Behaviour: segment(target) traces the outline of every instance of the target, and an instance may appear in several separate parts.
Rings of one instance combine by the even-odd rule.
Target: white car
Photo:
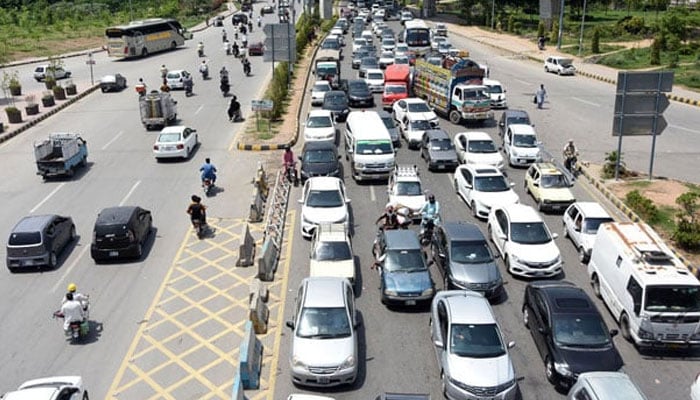
[[[504,160],[499,151],[500,149],[486,132],[473,131],[471,132],[461,132],[456,134],[454,138],[454,143],[460,163],[467,164],[474,164],[489,165],[502,170],[504,166]]]
[[[380,69],[368,69],[365,76],[365,80],[371,92],[375,93],[379,93],[383,92],[384,88],[384,72]]]
[[[500,82],[495,80],[489,79],[483,79],[483,84],[487,89],[486,91],[490,98],[491,102],[491,108],[507,108],[506,91]]]
[[[39,82],[45,80],[46,76],[53,76],[56,80],[71,77],[71,72],[66,70],[60,66],[51,66],[46,64],[44,65],[40,65],[35,68],[33,76],[36,81]]]
[[[425,101],[419,98],[412,97],[396,101],[392,107],[395,119],[401,123],[409,114],[416,120],[420,119],[429,121],[433,128],[437,128],[439,125],[439,119],[432,109],[429,107]]]
[[[409,114],[402,120],[398,121],[399,127],[409,149],[417,149],[421,146],[425,130],[435,129],[429,120],[425,119],[423,115],[417,115]]]
[[[320,224],[313,235],[310,257],[310,271],[309,276],[328,276],[345,278],[349,280],[352,285],[355,281],[355,267],[353,251],[347,226],[342,224]]]
[[[360,48],[369,44],[372,42],[368,42],[366,38],[358,37],[353,40],[352,50],[353,56]]]
[[[570,58],[559,56],[548,56],[545,60],[544,64],[544,68],[545,72],[554,72],[560,75],[574,75],[576,70],[572,63],[573,60]]]
[[[195,148],[199,144],[197,130],[184,126],[170,126],[162,129],[157,138],[153,146],[153,152],[156,159],[167,158],[180,158],[187,159]]]
[[[578,251],[580,262],[587,263],[590,257],[593,245],[599,226],[603,223],[615,221],[598,202],[575,202],[568,207],[564,213],[563,218],[564,236],[570,239]]]
[[[413,14],[409,11],[404,11],[401,13],[400,22],[402,25],[407,21],[413,20]]]
[[[301,233],[304,238],[310,239],[318,225],[324,223],[332,223],[343,224],[348,226],[349,222],[348,204],[351,200],[346,197],[346,192],[344,184],[339,178],[331,177],[310,177],[304,185],[302,196],[299,201],[302,206],[300,227]]]
[[[86,400],[89,398],[87,390],[84,387],[82,378],[79,376],[56,376],[31,380],[21,384],[17,390],[3,394],[2,400]]]
[[[381,46],[382,50],[388,51],[392,51],[396,48],[396,43],[395,39],[391,38],[383,38]]]
[[[325,80],[321,81],[316,81],[313,86],[311,90],[311,106],[319,106],[323,104],[324,97],[326,92],[333,90],[329,82]]]
[[[167,73],[166,77],[167,85],[172,89],[184,89],[184,85],[183,78],[188,75],[190,75],[189,71],[183,70],[172,70]]]
[[[370,30],[364,30],[361,35],[361,38],[363,38],[367,40],[368,44],[372,44],[374,36],[372,31]]]
[[[436,51],[439,49],[439,44],[444,42],[448,42],[447,38],[440,36],[434,36],[431,41],[430,46],[431,46],[431,50]]]
[[[395,46],[394,52],[396,56],[405,56],[408,54],[409,50],[408,46],[406,44],[400,43]]]
[[[373,13],[373,19],[378,20],[384,20],[386,16],[386,11],[383,9],[379,9]]]
[[[308,115],[307,119],[304,126],[304,139],[307,141],[335,141],[337,133],[335,123],[333,119],[332,112],[328,110],[311,110]]]
[[[397,165],[388,182],[388,203],[395,206],[399,205],[407,208],[413,218],[421,216],[418,212],[427,201],[417,169],[416,165]]]
[[[551,233],[539,213],[532,207],[520,204],[510,204],[493,208],[488,217],[487,227],[491,241],[495,244],[498,253],[502,256],[507,269],[513,275],[529,278],[549,278],[559,275],[562,271],[563,261],[559,250],[554,240],[559,236],[555,233]]]
[[[330,32],[331,35],[335,35],[340,38],[341,42],[341,45],[344,45],[344,33],[345,33],[342,27],[334,27]]]
[[[394,62],[394,53],[391,51],[382,51],[380,55],[379,62],[380,69],[384,69],[388,66],[393,64]]]
[[[519,197],[513,189],[514,183],[509,183],[501,171],[489,165],[469,164],[459,166],[455,171],[454,176],[454,186],[457,193],[467,204],[471,209],[473,216],[478,219],[486,219],[493,207],[519,203]]]
[[[531,125],[521,124],[509,124],[507,130],[504,135],[504,144],[503,149],[508,158],[508,162],[510,166],[526,166],[536,161],[539,157],[539,143],[534,129]]]
[[[380,37],[382,32],[387,26],[386,22],[380,21],[375,21],[372,28],[375,36]]]

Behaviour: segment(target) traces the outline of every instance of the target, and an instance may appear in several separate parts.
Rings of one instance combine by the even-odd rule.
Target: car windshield
[[[460,357],[481,358],[492,358],[501,356],[505,354],[505,348],[502,342],[498,331],[498,327],[494,324],[452,324],[450,332],[450,341],[449,348],[451,353]]]
[[[404,56],[396,56],[394,59],[394,64],[400,64],[405,65],[409,64],[409,60],[408,57]]]
[[[180,141],[180,134],[178,133],[167,133],[163,134],[160,134],[157,141],[160,143],[172,143]]]
[[[391,250],[387,251],[383,266],[387,272],[411,272],[426,271],[427,267],[424,260],[422,251],[418,248],[413,250]]]
[[[471,153],[495,153],[498,151],[496,147],[494,142],[490,140],[472,140],[474,141],[469,141],[468,146],[468,151]]]
[[[356,152],[359,154],[388,154],[393,153],[393,149],[390,141],[357,141],[357,147]]]
[[[551,238],[543,222],[530,222],[526,223],[511,223],[511,240],[516,243],[525,244],[544,244],[550,242]]]
[[[393,59],[394,55],[393,52],[382,52],[381,57],[382,58],[389,59]]]
[[[321,83],[316,83],[313,88],[312,90],[316,92],[326,92],[331,90],[331,88],[329,84],[325,82]]]
[[[552,325],[554,341],[560,345],[574,347],[598,347],[610,345],[611,339],[604,323],[599,316],[594,314],[586,315],[569,315],[563,314],[553,318]]]
[[[403,94],[407,93],[407,88],[403,85],[387,85],[385,88],[385,93],[390,94]]]
[[[419,130],[417,131],[423,130],[427,130],[432,128],[429,121],[425,120],[417,120],[409,122],[409,126],[410,130]]]
[[[384,78],[383,74],[380,72],[372,73],[374,72],[368,72],[367,75],[367,79],[374,80],[383,80]]]
[[[484,90],[464,90],[463,93],[463,97],[466,99],[472,99],[476,100],[481,99],[486,99],[489,97],[488,96]]]
[[[384,39],[382,43],[383,45],[387,45],[394,46],[395,44],[395,40],[391,38],[386,38],[388,39]],[[390,32],[388,32],[388,34],[393,34]]]
[[[18,246],[33,245],[41,243],[41,236],[40,232],[16,232],[11,234],[7,245]]]
[[[308,118],[306,126],[310,128],[323,128],[332,127],[332,121],[330,117],[326,116],[313,116]]]
[[[335,75],[337,74],[337,70],[336,66],[332,65],[327,65],[329,66],[319,66],[316,71],[316,73],[320,76],[331,75]]]
[[[327,163],[335,161],[337,158],[332,150],[307,150],[303,155],[303,161],[306,163]]]
[[[613,218],[587,218],[584,223],[583,229],[583,233],[590,234],[596,234],[598,230],[600,225],[607,222],[613,222]]]
[[[675,286],[671,287],[659,286],[648,286],[646,290],[646,296],[644,310],[652,312],[670,312],[683,313],[694,312],[692,313],[700,312],[700,286]]]
[[[345,96],[346,95],[342,95],[338,94],[340,95],[334,95],[328,96],[327,94],[324,98],[324,101],[328,104],[336,106],[344,106],[347,104],[347,100]]]
[[[497,175],[499,176],[477,176],[474,181],[474,190],[481,192],[501,192],[510,190],[510,186],[506,180],[503,176]]]
[[[169,72],[167,75],[167,79],[178,79],[181,77],[181,73],[178,71],[176,72]]]
[[[443,138],[439,139],[432,139],[430,142],[430,146],[431,150],[442,151],[448,151],[452,149],[453,149],[453,145],[450,139],[448,138]]]
[[[541,180],[541,186],[544,188],[565,188],[569,187],[569,183],[564,175],[557,174],[555,175],[542,175]]]
[[[340,194],[337,190],[311,190],[308,195],[306,203],[307,207],[322,208],[328,208],[341,207],[344,203],[344,202]]]
[[[368,58],[363,58],[361,62],[361,65],[368,68],[372,68],[378,65],[378,64],[377,60],[373,57],[366,57]]]
[[[390,130],[396,128],[396,125],[394,119],[390,116],[386,117],[382,117],[382,120],[386,128]]]
[[[370,51],[366,50],[361,50],[357,52],[356,51],[355,58],[356,60],[360,60],[360,61],[364,58],[365,58],[372,55],[371,54]]]
[[[396,182],[396,196],[422,196],[421,182],[417,181],[413,181],[409,182]]]
[[[516,134],[513,138],[513,142],[514,146],[518,147],[527,148],[532,148],[537,147],[537,143],[535,135],[522,135]]]
[[[449,49],[453,46],[449,43],[444,41],[440,43],[439,42],[438,47],[441,49]]]
[[[410,112],[421,113],[430,112],[431,110],[426,103],[422,102],[418,102],[416,103],[408,103],[408,111]]]
[[[478,264],[487,263],[493,261],[493,258],[488,248],[488,244],[484,241],[453,241],[451,246],[450,257],[453,262],[471,264]]]
[[[307,307],[302,309],[296,332],[297,337],[313,339],[330,339],[350,337],[352,333],[350,323],[346,309],[341,307],[335,308],[313,308]]]
[[[490,93],[495,94],[499,94],[503,93],[503,90],[501,86],[499,85],[489,85],[491,86],[487,86],[487,92]]]
[[[528,117],[524,116],[520,116],[516,117],[511,117],[507,118],[507,122],[506,125],[519,124],[530,125],[530,122]]]
[[[351,260],[353,256],[348,243],[344,241],[332,241],[330,242],[320,242],[313,252],[311,256],[312,259],[318,261],[332,261]]]
[[[354,44],[358,46],[362,46],[367,44],[367,40],[363,38],[357,38],[354,40]]]
[[[324,49],[336,49],[336,50],[340,48],[338,41],[329,39],[326,39],[322,44],[321,48]]]

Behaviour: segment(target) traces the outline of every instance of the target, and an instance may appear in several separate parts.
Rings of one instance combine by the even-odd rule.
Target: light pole
[[[491,29],[493,30],[495,26],[495,0],[492,0],[492,14],[491,25]]]
[[[579,44],[578,54],[580,57],[583,51],[583,42],[584,28],[586,9],[586,0],[583,0],[583,10],[582,17]]]
[[[564,14],[565,0],[561,0],[560,6],[559,25],[558,30],[557,49],[559,50],[561,49],[563,29],[563,20]]]

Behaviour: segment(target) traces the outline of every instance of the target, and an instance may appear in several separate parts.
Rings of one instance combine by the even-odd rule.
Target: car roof
[[[13,233],[26,232],[33,232],[41,230],[57,216],[54,214],[48,214],[46,215],[32,215],[23,217],[15,226],[12,231]]]
[[[508,126],[514,134],[525,135],[536,135],[536,133],[534,129],[531,125],[523,124],[510,124]]]
[[[584,290],[578,287],[574,283],[567,281],[561,281],[546,280],[529,283],[531,286],[538,289],[543,295],[550,307],[551,312],[555,314],[582,314],[597,313],[597,310],[589,297]]]
[[[447,139],[449,140],[450,138],[446,131],[442,129],[427,129],[429,130],[425,130],[424,135],[428,135],[429,136],[429,140],[442,140]]]
[[[496,85],[500,86],[501,84],[499,81],[491,79],[486,79],[486,78],[482,80],[482,84],[488,86],[496,86]]]
[[[310,111],[309,112],[308,117],[326,117],[331,118],[332,114],[331,111],[327,110],[319,109],[315,109]],[[331,92],[326,92],[329,93]]]
[[[454,241],[486,241],[485,237],[477,225],[461,221],[451,221],[442,223],[442,228],[449,240]]]
[[[493,140],[489,134],[485,132],[481,131],[469,131],[465,132],[461,132],[456,134],[459,135],[463,135],[469,140],[486,140],[493,141]]]
[[[102,209],[97,216],[96,225],[103,225],[122,224],[127,222],[133,214],[137,208],[136,206],[119,206],[117,207],[110,207]]]
[[[162,129],[160,133],[181,133],[185,130],[186,126],[185,126],[179,125],[181,126],[167,126]]]
[[[620,372],[597,371],[593,372],[586,372],[579,375],[578,380],[586,382],[594,392],[596,399],[611,399],[616,398],[628,400],[646,400],[646,397],[624,372]]]
[[[337,190],[340,186],[342,182],[339,178],[333,177],[312,177],[307,180],[310,190]]]
[[[322,84],[330,87],[330,83],[326,80],[317,80],[319,81],[315,81],[313,85],[315,86],[316,85]]]
[[[321,141],[306,141],[303,146],[302,153],[308,150],[334,150],[337,148],[333,142],[323,140]]]
[[[409,230],[399,229],[401,230],[388,230],[384,232],[384,238],[387,249],[396,250],[411,250],[416,249],[420,250],[421,248],[416,232]]]
[[[595,202],[577,202],[573,204],[575,204],[579,209],[584,216],[588,218],[612,218],[609,214],[599,203]]]
[[[496,324],[495,317],[487,299],[482,294],[467,290],[452,290],[439,292],[435,299],[443,299],[448,307],[452,324]]]
[[[412,104],[417,103],[425,103],[425,101],[423,99],[415,97],[409,97],[401,100],[404,101],[408,104],[408,103]]]
[[[505,118],[526,117],[529,119],[529,116],[527,112],[523,110],[513,109],[509,109],[504,111],[504,114]]]
[[[303,280],[302,285],[306,286],[304,302],[304,307],[326,308],[337,307],[344,307],[345,303],[344,286],[345,278],[335,277],[308,277]]]
[[[541,216],[535,209],[530,206],[518,203],[514,204],[510,204],[499,207],[508,214],[511,223],[528,222],[544,222]]]
[[[383,77],[384,73],[381,69],[375,68],[368,68],[366,72],[367,74],[372,73],[381,73]]]
[[[550,175],[563,175],[563,173],[557,166],[550,162],[541,162],[537,163],[533,163],[532,165],[539,170],[541,174]]]
[[[490,165],[484,164],[462,164],[457,167],[457,169],[468,169],[473,175],[477,177],[490,176],[504,176],[502,172],[495,167]]]

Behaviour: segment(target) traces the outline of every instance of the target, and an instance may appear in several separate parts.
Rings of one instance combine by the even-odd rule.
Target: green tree
[[[600,31],[596,26],[593,31],[592,39],[591,48],[592,53],[597,54],[601,53],[600,48]]]
[[[552,24],[552,28],[550,32],[550,41],[557,44],[558,38],[559,25],[558,21],[556,21]]]
[[[659,39],[659,35],[657,35],[657,36],[652,43],[650,54],[650,64],[653,65],[660,65],[661,61],[660,57],[661,51],[661,42]]]
[[[545,22],[542,20],[540,20],[538,24],[537,33],[537,38],[545,36]]]
[[[700,246],[700,224],[697,219],[700,206],[697,199],[700,199],[700,193],[694,192],[687,192],[676,198],[675,202],[679,205],[681,209],[676,215],[678,220],[672,238],[679,246],[685,249],[698,249]]]

